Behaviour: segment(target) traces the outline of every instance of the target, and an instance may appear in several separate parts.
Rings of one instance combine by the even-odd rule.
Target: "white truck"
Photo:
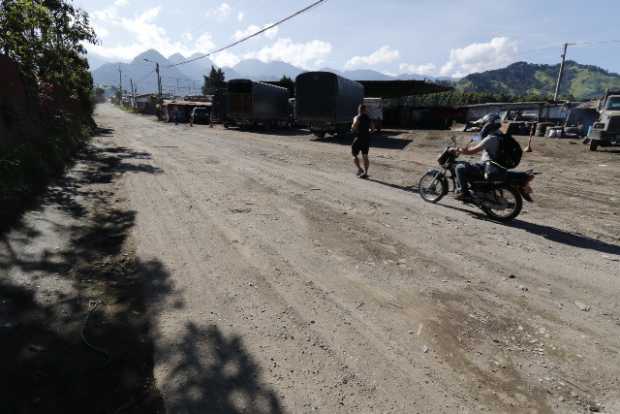
[[[594,123],[591,130],[588,135],[589,141],[589,150],[596,151],[599,146],[603,147],[615,145],[620,145],[620,90],[608,90],[605,95],[600,101],[599,106],[599,117],[598,121]]]
[[[383,98],[364,98],[363,104],[366,105],[369,116],[373,122],[376,131],[381,131],[383,124]]]

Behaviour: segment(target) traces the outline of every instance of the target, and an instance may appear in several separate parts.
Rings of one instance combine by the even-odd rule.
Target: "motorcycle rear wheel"
[[[505,201],[509,206],[506,208],[495,208],[487,206],[481,206],[481,208],[491,219],[502,222],[506,222],[514,219],[521,213],[523,205],[523,200],[519,191],[509,186],[501,186],[494,190],[496,199]]]
[[[420,178],[418,185],[418,191],[423,200],[430,203],[438,203],[448,192],[447,183],[443,174],[438,171],[429,171]]]

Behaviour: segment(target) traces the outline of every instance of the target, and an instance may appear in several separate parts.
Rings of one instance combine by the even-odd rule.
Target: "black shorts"
[[[356,157],[358,156],[360,152],[364,155],[368,155],[370,146],[369,140],[361,140],[358,138],[356,138],[353,143],[352,146],[352,154],[355,158]]]

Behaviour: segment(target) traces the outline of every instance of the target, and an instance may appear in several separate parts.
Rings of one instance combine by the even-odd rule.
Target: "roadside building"
[[[191,101],[179,99],[180,100],[175,99],[171,100],[164,100],[162,107],[162,120],[169,122],[174,122],[185,123],[189,122],[192,110],[197,107],[208,108],[210,111],[213,103],[204,101]]]
[[[135,96],[135,104],[134,108],[139,112],[143,114],[147,114],[152,115],[156,114],[157,104],[157,95],[151,94],[143,94]]]

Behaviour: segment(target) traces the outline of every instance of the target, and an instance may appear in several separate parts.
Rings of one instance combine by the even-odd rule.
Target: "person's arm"
[[[351,129],[353,132],[357,131],[359,122],[359,118],[360,117],[356,116],[353,121]]]
[[[468,155],[474,155],[479,153],[484,150],[490,138],[491,137],[487,137],[475,146],[471,147],[468,144],[466,147],[462,148],[457,148],[457,149],[461,154]]]

